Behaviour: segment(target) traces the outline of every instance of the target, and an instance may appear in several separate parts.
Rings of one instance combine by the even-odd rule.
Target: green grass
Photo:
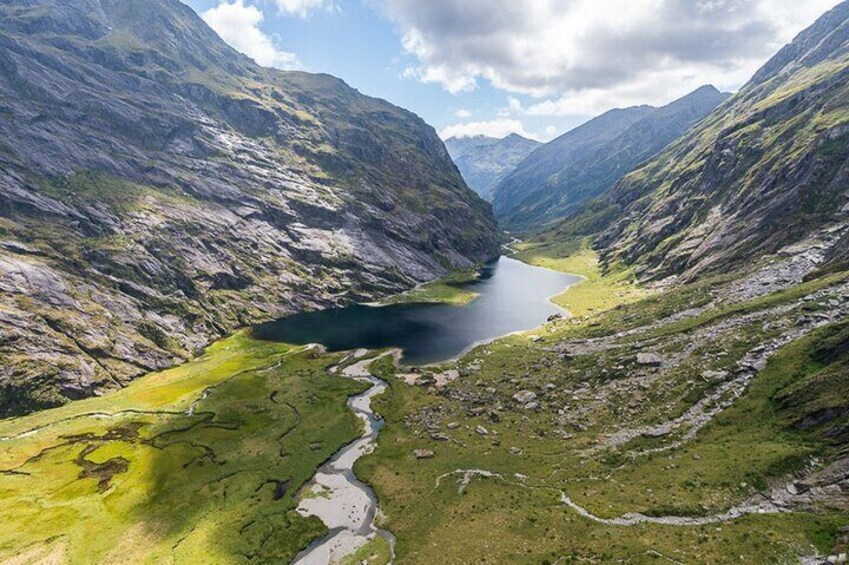
[[[239,334],[212,346],[204,356],[184,366],[144,377],[118,393],[0,423],[0,436],[12,436],[36,429],[33,434],[3,442],[0,457],[0,518],[6,526],[0,533],[0,561],[17,555],[50,556],[63,563],[132,562],[234,563],[247,561],[286,562],[326,529],[317,518],[305,519],[295,512],[297,493],[323,461],[358,435],[360,424],[344,404],[347,397],[361,390],[363,385],[328,375],[324,368],[337,357],[279,344],[259,343]],[[186,410],[207,390],[208,398],[197,401],[192,416]],[[95,417],[91,414],[110,414],[114,417]]]
[[[514,258],[536,266],[583,276],[585,280],[553,298],[553,302],[566,309],[574,316],[581,317],[608,310],[620,305],[634,302],[646,296],[651,292],[638,286],[630,270],[621,268],[605,273],[600,267],[597,254],[591,246],[588,238],[563,243],[525,243],[514,245],[518,252]]]
[[[615,517],[632,511],[656,515],[698,516],[722,512],[796,473],[815,456],[826,458],[835,449],[820,429],[799,429],[808,414],[845,405],[847,344],[845,325],[830,326],[783,349],[754,380],[747,394],[683,447],[634,459],[624,452],[664,446],[676,437],[637,440],[619,450],[587,453],[615,424],[666,421],[700,398],[708,387],[698,376],[703,369],[730,369],[746,351],[776,334],[757,319],[732,332],[713,335],[664,379],[633,399],[633,391],[597,405],[589,401],[572,401],[572,392],[586,382],[595,385],[629,377],[635,352],[622,337],[623,348],[561,362],[550,350],[551,343],[603,335],[644,324],[709,301],[713,280],[621,305],[577,323],[551,328],[540,345],[516,335],[475,349],[456,363],[463,377],[441,392],[405,385],[392,377],[393,368],[384,362],[379,371],[392,384],[388,393],[375,401],[375,409],[388,419],[375,453],[358,461],[356,473],[374,487],[388,521],[384,526],[397,536],[397,563],[445,563],[664,562],[658,555],[686,563],[789,562],[812,551],[829,552],[849,514],[838,511],[747,516],[730,522],[701,527],[673,527],[647,524],[635,527],[610,527],[581,518],[558,502],[561,491],[600,517]],[[648,333],[653,348],[665,356],[681,353],[694,330],[729,316],[755,312],[796,301],[801,295],[842,282],[836,275],[728,309],[719,309],[687,323]],[[556,385],[550,393],[540,393],[542,412],[521,410],[510,397],[518,389],[543,390],[546,382]],[[559,436],[558,406],[567,414],[587,409],[586,427]],[[455,470],[481,469],[500,474],[502,478],[473,478],[461,494]],[[547,259],[569,267],[576,254],[566,251]],[[434,450],[433,459],[415,460],[413,450]],[[624,416],[619,410],[635,399],[635,416]],[[452,441],[439,441],[429,437],[434,426]],[[463,401],[488,392],[485,401]],[[486,436],[474,432],[478,425],[490,431]],[[459,422],[460,428],[448,429],[448,422]],[[510,447],[521,447],[522,454],[511,453]]]
[[[361,547],[353,554],[342,560],[340,565],[385,565],[391,562],[391,549],[388,541],[381,537],[376,537],[374,540]]]
[[[405,293],[389,298],[381,303],[386,305],[412,303],[437,303],[461,306],[469,303],[478,298],[480,294],[463,287],[477,280],[477,271],[469,270],[458,272],[438,280],[421,285]]]

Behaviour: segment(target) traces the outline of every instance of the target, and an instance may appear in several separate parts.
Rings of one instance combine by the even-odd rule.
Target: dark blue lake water
[[[503,256],[500,260],[482,268],[480,280],[460,286],[480,294],[479,298],[464,306],[437,304],[409,304],[374,307],[361,305],[296,315],[258,326],[253,331],[254,338],[298,344],[321,343],[332,352],[361,348],[373,349],[396,347],[404,351],[404,364],[421,365],[444,361],[457,356],[475,344],[519,331],[532,329],[544,323],[550,315],[563,312],[548,299],[581,280],[577,277],[532,266]]]

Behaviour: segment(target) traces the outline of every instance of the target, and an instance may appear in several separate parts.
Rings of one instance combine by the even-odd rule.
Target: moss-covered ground
[[[212,346],[202,357],[183,366],[144,377],[120,392],[0,423],[0,547],[0,563],[15,556],[23,562],[92,563],[199,563],[286,562],[326,529],[316,518],[305,519],[294,511],[298,491],[325,459],[358,435],[361,425],[345,405],[346,397],[359,391],[363,385],[328,375],[325,369],[337,356],[321,356],[315,350],[258,342],[239,334]]]

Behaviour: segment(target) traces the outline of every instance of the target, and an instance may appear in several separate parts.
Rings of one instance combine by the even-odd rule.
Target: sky
[[[479,135],[502,137],[514,133],[545,142],[608,110],[641,104],[664,105],[708,83],[730,93],[739,89],[764,62],[839,0],[185,0],[226,42],[264,66],[334,74],[367,95],[376,96],[413,111],[435,127],[442,137]]]

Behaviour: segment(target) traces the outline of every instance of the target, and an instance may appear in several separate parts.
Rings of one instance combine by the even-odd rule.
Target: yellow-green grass
[[[326,529],[316,518],[305,519],[294,511],[297,493],[324,460],[358,435],[361,425],[345,404],[346,397],[362,390],[363,385],[327,374],[325,367],[339,357],[319,355],[315,350],[254,341],[242,333],[213,345],[201,358],[180,367],[144,377],[120,392],[0,423],[0,522],[0,563],[22,555],[33,561],[49,556],[58,563],[201,563],[286,562]]]
[[[378,537],[363,546],[353,554],[343,559],[340,565],[386,565],[392,561],[392,552],[388,541],[382,537]]]
[[[387,299],[381,304],[428,303],[449,304],[459,306],[467,304],[479,297],[478,293],[463,287],[477,280],[477,272],[472,270],[458,272],[433,282],[423,284],[405,293]]]
[[[635,302],[651,294],[646,288],[638,286],[630,270],[623,268],[614,269],[609,272],[603,272],[600,266],[597,253],[593,250],[588,239],[584,239],[563,243],[522,243],[513,245],[518,252],[512,257],[532,265],[582,276],[584,280],[568,289],[551,300],[568,311],[575,317],[582,317],[605,311],[620,305]]]
[[[475,349],[456,364],[464,376],[439,393],[405,385],[392,377],[392,366],[381,365],[382,374],[392,385],[388,393],[375,401],[375,409],[388,419],[375,452],[359,461],[355,472],[373,486],[388,520],[385,526],[397,536],[397,563],[448,563],[663,562],[659,555],[684,563],[793,562],[801,555],[829,552],[849,513],[834,511],[746,516],[726,523],[697,527],[679,527],[648,524],[632,527],[608,526],[582,518],[559,502],[563,492],[598,516],[610,518],[634,511],[654,515],[697,516],[722,513],[794,475],[814,455],[826,457],[832,448],[815,431],[799,432],[793,421],[847,399],[846,381],[836,377],[847,370],[845,355],[837,344],[845,343],[846,326],[833,326],[785,348],[753,382],[747,394],[682,448],[634,458],[624,452],[641,449],[639,440],[614,451],[588,452],[623,418],[615,412],[633,398],[611,398],[611,403],[593,407],[587,429],[559,425],[556,406],[567,404],[566,414],[589,406],[573,401],[571,391],[558,396],[554,409],[539,412],[520,409],[510,396],[518,389],[542,390],[547,382],[556,385],[553,394],[580,388],[588,372],[603,369],[608,379],[618,379],[616,367],[635,353],[610,351],[561,362],[547,343],[534,344],[515,335]],[[632,318],[649,322],[710,300],[703,287],[670,292],[593,317],[605,332],[628,326]],[[681,365],[668,381],[684,388],[706,368],[731,370],[744,353],[771,335],[757,319],[732,332],[718,335],[704,347],[726,351],[722,367]],[[669,407],[677,389],[649,389],[640,400],[640,418],[674,419]],[[798,300],[798,293],[782,293],[751,301],[737,310],[740,314]],[[658,332],[653,347],[674,349],[688,343],[690,326],[680,326],[680,335]],[[449,474],[462,469],[480,469],[500,474],[501,478],[473,478],[461,494],[458,475]],[[595,335],[596,326],[574,323],[555,332],[578,340]],[[778,400],[788,393],[805,400],[804,407],[787,407]],[[808,292],[841,282],[833,276],[807,286]],[[821,353],[827,343],[844,358],[835,364]],[[434,422],[451,441],[430,438],[429,428]],[[659,447],[678,438],[647,439],[645,447]],[[413,450],[434,450],[433,459],[416,460]],[[468,401],[487,390],[496,397],[485,402]],[[486,436],[475,432],[477,425],[489,430]],[[522,454],[510,453],[511,446],[521,448]],[[461,424],[457,429],[447,427],[449,421]],[[499,414],[494,420],[487,412],[493,409]],[[806,382],[804,395],[795,393]]]

